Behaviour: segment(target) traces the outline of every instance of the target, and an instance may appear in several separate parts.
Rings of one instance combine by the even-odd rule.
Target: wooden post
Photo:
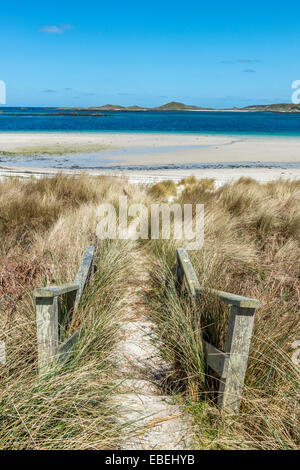
[[[220,382],[218,399],[218,403],[223,410],[235,413],[239,411],[251,340],[255,312],[259,305],[258,300],[209,288],[204,289],[200,286],[196,275],[187,253],[184,249],[177,249],[176,279],[181,287],[185,284],[189,293],[193,299],[197,300],[202,291],[210,294],[225,303],[231,305],[231,311],[229,321],[228,330],[225,348],[225,352],[219,351],[216,347],[203,340],[204,351],[208,366],[212,368],[220,377]]]
[[[59,342],[62,340],[59,329],[64,331],[71,320],[72,311],[77,308],[83,291],[91,271],[95,248],[92,246],[88,246],[85,251],[81,264],[74,283],[35,289],[37,330],[38,358],[39,374],[45,371],[55,357],[65,360],[69,357],[73,346],[76,342],[79,336],[79,332],[75,332],[59,347]],[[66,311],[61,314],[65,318],[60,318],[59,313],[59,297],[67,293]]]
[[[226,355],[228,355],[228,361],[226,378],[221,378],[219,391],[218,402],[222,410],[234,413],[238,412],[239,410],[246,371],[253,327],[254,320],[255,308],[245,308],[232,305],[230,315],[225,350]]]
[[[38,359],[39,373],[41,374],[49,365],[57,353],[58,343],[58,296],[49,296],[45,297],[36,295],[36,309],[37,331],[38,355]]]
[[[192,297],[196,299],[200,292],[200,286],[194,269],[187,253],[185,249],[177,249],[177,254],[176,275],[179,285],[181,289],[185,280],[185,282],[189,293]]]
[[[85,251],[83,257],[82,262],[79,269],[75,279],[75,284],[76,282],[79,286],[76,296],[75,304],[74,308],[77,309],[78,306],[85,286],[92,269],[92,265],[95,249],[93,246],[88,246]]]

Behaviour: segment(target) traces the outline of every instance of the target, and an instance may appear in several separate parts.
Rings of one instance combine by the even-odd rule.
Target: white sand
[[[234,182],[242,176],[246,177],[250,177],[260,182],[266,182],[280,179],[287,180],[300,180],[300,169],[293,169],[243,168],[227,169],[181,170],[163,170],[119,171],[105,170],[101,171],[95,170],[82,171],[76,170],[35,169],[30,169],[22,167],[6,167],[0,164],[0,178],[14,176],[25,178],[33,176],[38,177],[52,176],[59,172],[68,175],[76,175],[80,173],[85,173],[93,176],[104,175],[127,178],[131,184],[149,184],[170,179],[177,182],[188,176],[193,175],[198,179],[205,178],[214,178],[216,183],[216,188],[227,183]]]
[[[300,162],[300,138],[287,137],[272,137],[264,136],[258,137],[246,136],[187,134],[153,133],[111,133],[107,132],[99,133],[0,133],[0,150],[15,151],[21,148],[28,147],[79,145],[97,145],[117,149],[112,156],[104,156],[111,159],[111,164],[120,164],[117,160],[122,160],[121,164],[131,165],[147,165],[193,163],[234,162]],[[98,158],[101,159],[101,151]],[[188,148],[198,146],[198,148]]]
[[[34,146],[41,147],[63,145],[98,145],[119,148],[111,157],[111,166],[117,160],[121,159],[123,164],[130,165],[152,165],[194,163],[234,162],[300,162],[300,138],[268,137],[259,137],[220,135],[148,133],[50,133],[0,133],[0,150],[16,151],[21,148]],[[217,185],[236,180],[241,176],[250,176],[262,182],[278,179],[300,179],[300,169],[260,168],[225,168],[227,169],[165,170],[144,170],[138,171],[86,170],[90,175],[104,174],[127,176],[132,183],[149,183],[169,179],[176,181],[189,175],[194,175],[198,178],[215,178]],[[23,167],[13,167],[0,163],[0,176],[18,175],[26,177],[32,175],[40,176],[52,175],[58,171],[62,171],[67,174],[78,174],[79,170],[62,170],[44,169]],[[189,146],[199,146],[205,144],[209,147],[189,148]],[[103,157],[99,151],[99,161]],[[105,158],[110,158],[105,153]]]

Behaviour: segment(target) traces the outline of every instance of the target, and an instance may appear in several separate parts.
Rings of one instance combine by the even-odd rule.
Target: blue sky
[[[0,4],[0,80],[6,81],[7,93],[7,106],[56,106],[65,105],[86,106],[113,103],[152,106],[174,100],[192,104],[215,107],[244,106],[249,104],[291,101],[291,82],[300,78],[299,54],[300,50],[300,3],[295,1],[279,3],[253,0],[249,2],[152,0],[148,2],[126,0],[109,2],[89,0],[82,2],[63,0],[59,2],[29,0],[13,1]]]

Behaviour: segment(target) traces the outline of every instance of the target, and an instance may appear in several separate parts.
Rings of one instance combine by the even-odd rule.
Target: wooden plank
[[[227,354],[222,351],[218,349],[207,341],[203,340],[203,344],[205,356],[206,357],[207,365],[212,369],[222,378],[226,378],[227,374],[229,358]]]
[[[79,286],[79,288],[77,292],[75,303],[75,308],[77,308],[79,304],[82,294],[90,273],[94,256],[95,248],[92,246],[88,246],[85,251],[83,257],[80,267],[76,276],[75,281]]]
[[[59,301],[58,305],[59,305],[58,315],[59,337],[59,344],[65,340],[67,332],[73,317],[75,301],[78,289],[77,289],[58,297]]]
[[[79,287],[80,287],[78,283],[74,283],[64,284],[60,286],[52,286],[41,288],[36,288],[34,292],[34,297],[37,298],[44,298],[48,297],[50,298],[62,295],[70,292],[77,291],[78,291]]]
[[[6,350],[5,343],[4,341],[0,341],[0,365],[5,365],[6,363]]]
[[[227,336],[225,348],[225,352],[229,355],[229,359],[226,379],[221,381],[219,391],[218,402],[222,409],[226,411],[235,413],[239,410],[246,371],[253,327],[255,310],[254,308],[243,308],[232,306],[230,316]]]
[[[191,263],[188,255],[185,249],[177,249],[177,261],[179,268],[177,276],[183,277],[184,275],[185,280],[188,290],[193,297],[197,295],[200,291],[200,285],[198,280],[194,269]]]
[[[66,362],[72,353],[73,347],[75,345],[79,338],[79,331],[75,331],[67,340],[58,347],[58,360],[64,362]]]
[[[37,332],[38,354],[38,360],[39,372],[42,373],[49,365],[55,356],[57,351],[58,343],[58,297],[36,297],[36,310]]]
[[[207,292],[220,299],[219,300],[231,305],[233,305],[244,308],[259,308],[259,301],[255,299],[233,294],[218,290],[207,288],[202,288],[200,285],[195,272],[188,255],[185,249],[177,249],[177,277],[184,275],[187,286],[189,291],[192,296],[195,296],[202,292],[203,293]],[[183,275],[181,272],[182,269]]]
[[[237,295],[218,290],[212,289],[208,289],[200,288],[201,292],[207,292],[219,298],[219,300],[224,302],[230,305],[232,305],[243,308],[258,308],[259,304],[259,301],[255,299]]]

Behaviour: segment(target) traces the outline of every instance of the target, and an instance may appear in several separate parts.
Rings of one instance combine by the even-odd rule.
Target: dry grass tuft
[[[191,178],[181,181],[185,181],[185,187],[180,195],[179,202],[183,204],[186,203],[183,201],[190,201],[187,203],[197,204],[206,202],[210,198],[211,194],[215,187],[215,180],[207,178],[194,181],[191,176]]]
[[[148,188],[129,186],[126,180],[106,177],[93,178],[83,175],[77,178],[57,177],[26,181],[12,179],[0,183],[0,235],[1,239],[0,284],[0,340],[6,340],[8,364],[0,369],[0,449],[92,449],[116,448],[120,431],[114,421],[117,411],[110,401],[113,390],[113,365],[110,359],[117,336],[120,306],[128,278],[134,275],[130,243],[123,241],[109,241],[98,243],[95,234],[97,219],[97,207],[100,202],[112,202],[117,209],[120,195],[128,194],[129,202],[143,202],[148,205],[155,200],[165,200],[177,194],[175,183],[166,181]],[[182,241],[155,240],[142,243],[152,261],[151,271],[152,283],[149,298],[153,318],[157,324],[162,354],[172,363],[172,370],[166,379],[166,386],[183,397],[198,426],[195,435],[195,447],[208,449],[295,449],[300,447],[299,368],[291,361],[291,344],[299,338],[300,272],[300,182],[276,181],[262,185],[246,177],[214,191],[214,181],[189,178],[180,183],[185,187],[177,200],[180,204],[205,203],[205,243],[203,249],[190,255],[202,285],[259,299],[261,306],[257,312],[241,412],[237,418],[221,417],[214,403],[215,376],[206,373],[201,342],[202,334],[220,348],[224,347],[229,310],[205,295],[199,304],[193,307],[186,296],[178,297],[174,280],[175,251]],[[83,299],[70,328],[81,327],[81,338],[70,363],[63,367],[55,367],[38,383],[36,375],[37,359],[35,321],[32,293],[34,287],[73,281],[85,246],[90,244],[96,245],[98,270]]]
[[[197,181],[196,177],[192,175],[193,176],[190,176],[186,178],[181,179],[178,184],[179,185],[185,185],[183,186],[189,185],[193,185],[197,183]]]
[[[159,199],[168,198],[168,196],[175,196],[177,195],[177,191],[175,183],[171,180],[167,180],[156,184],[151,186],[148,190],[148,194],[155,199]]]
[[[51,227],[61,214],[71,211],[85,204],[97,204],[111,194],[111,198],[122,193],[122,189],[128,186],[126,181],[107,177],[91,178],[85,175],[74,177],[66,177],[59,174],[51,178],[32,179],[28,181],[20,180],[16,178],[7,180],[0,183],[0,233],[1,239],[0,248],[3,252],[9,249],[9,242],[13,247],[18,244],[24,245],[29,243],[33,233],[41,233]]]

